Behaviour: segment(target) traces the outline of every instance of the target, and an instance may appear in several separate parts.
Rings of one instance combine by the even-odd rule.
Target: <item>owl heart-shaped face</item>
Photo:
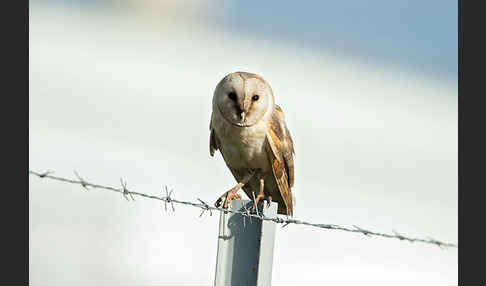
[[[216,88],[213,99],[213,105],[215,105],[226,120],[233,125],[241,127],[248,127],[254,125],[264,118],[264,117],[273,107],[274,102],[272,90],[265,80],[260,76],[253,74],[241,72],[237,72],[228,75],[222,79]]]

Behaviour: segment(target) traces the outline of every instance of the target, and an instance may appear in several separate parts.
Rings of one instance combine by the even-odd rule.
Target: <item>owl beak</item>
[[[245,120],[246,114],[244,111],[240,113],[240,116],[241,120],[239,121],[244,122]]]

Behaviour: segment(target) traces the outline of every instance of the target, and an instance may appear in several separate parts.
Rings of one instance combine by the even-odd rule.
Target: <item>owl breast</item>
[[[237,169],[245,168],[252,169],[261,169],[264,171],[268,171],[270,167],[265,147],[266,134],[267,128],[265,122],[262,121],[250,127],[238,127],[230,124],[224,120],[213,120],[213,126],[220,142],[220,150],[227,165],[232,168]]]

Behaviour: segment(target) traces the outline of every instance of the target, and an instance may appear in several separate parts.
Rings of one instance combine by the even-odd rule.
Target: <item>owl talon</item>
[[[223,208],[228,208],[229,204],[233,199],[237,199],[237,198],[241,199],[241,195],[240,195],[236,193],[241,187],[238,185],[237,186],[226,192],[220,197],[218,199],[215,203],[215,207],[220,207],[220,206],[223,201]]]

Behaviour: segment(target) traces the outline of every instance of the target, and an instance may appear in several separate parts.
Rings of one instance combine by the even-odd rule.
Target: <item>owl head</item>
[[[243,72],[236,72],[227,75],[220,81],[216,87],[213,97],[213,111],[219,111],[226,120],[233,125],[240,127],[249,127],[271,116],[274,108],[274,98],[272,90],[268,83],[260,76],[255,74]]]

